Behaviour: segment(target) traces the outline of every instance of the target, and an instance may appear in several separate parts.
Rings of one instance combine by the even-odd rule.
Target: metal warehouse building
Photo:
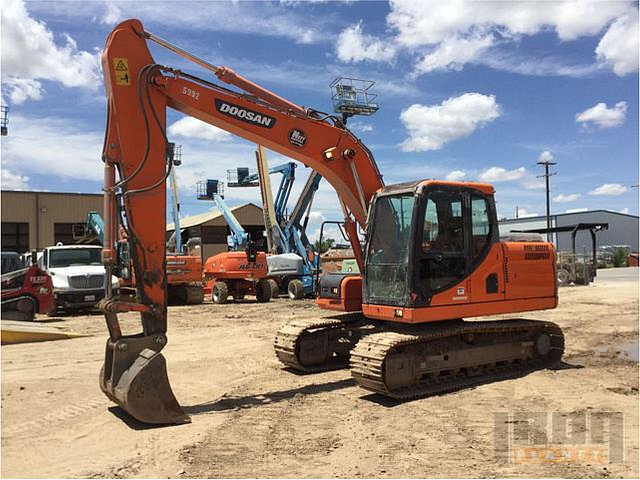
[[[618,245],[629,245],[632,252],[639,252],[639,217],[635,216],[606,210],[589,211],[551,215],[551,227],[560,227],[585,223],[608,223],[608,229],[596,233],[597,246]],[[512,219],[499,220],[500,235],[507,235],[510,231],[539,229],[546,228],[546,216],[538,216]],[[572,251],[571,233],[552,233],[552,240],[559,251]],[[591,239],[589,231],[579,231],[576,237],[576,249],[578,253],[582,252],[583,246],[590,252],[591,246]]]
[[[19,253],[23,253],[33,249],[40,249],[61,242],[65,244],[73,243],[73,229],[76,224],[85,225],[88,211],[99,211],[102,215],[103,201],[103,194],[69,193],[43,192],[33,191],[3,191],[1,193],[1,231],[2,235],[1,246],[3,251],[15,251]]]
[[[204,262],[209,256],[228,251],[227,240],[230,230],[221,212],[217,210],[213,210],[200,214],[180,219],[180,227],[183,231],[183,238],[201,238],[201,253]],[[266,245],[263,210],[250,202],[230,209],[253,240],[257,243],[260,250],[265,250]],[[175,228],[173,224],[167,224],[167,231],[168,236],[174,232]]]

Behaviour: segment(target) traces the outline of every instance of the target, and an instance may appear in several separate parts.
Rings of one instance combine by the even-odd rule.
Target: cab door
[[[429,191],[423,203],[416,233],[417,238],[415,254],[415,260],[416,306],[429,305],[434,294],[452,288],[465,278],[467,273],[468,256],[467,252],[469,242],[465,233],[465,207],[466,199],[464,193],[458,189]]]
[[[456,187],[448,188],[444,186],[426,193],[418,214],[416,234],[415,267],[414,279],[415,306],[459,304],[486,300],[488,291],[491,297],[497,301],[505,288],[501,277],[502,251],[498,242],[497,221],[493,198],[475,190]],[[446,292],[435,299],[434,295]],[[478,275],[471,275],[477,270]],[[500,258],[494,259],[495,254]]]

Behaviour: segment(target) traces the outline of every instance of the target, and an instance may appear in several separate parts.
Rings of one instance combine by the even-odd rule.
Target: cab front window
[[[411,194],[379,197],[375,204],[375,211],[371,230],[367,255],[366,296],[368,302],[395,305],[403,304],[408,294],[407,283],[408,264],[412,241],[412,223],[415,201],[415,197]]]

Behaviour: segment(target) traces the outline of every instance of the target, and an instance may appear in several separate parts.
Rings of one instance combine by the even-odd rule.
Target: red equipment
[[[271,288],[268,282],[268,266],[265,252],[256,252],[253,258],[243,250],[234,252],[224,252],[208,258],[204,266],[205,288],[205,294],[211,294],[213,302],[219,304],[227,303],[229,294],[235,300],[241,300],[246,295],[255,295],[258,302],[268,302],[271,297]]]
[[[34,257],[29,267],[1,275],[1,286],[2,290],[1,299],[2,319],[33,321],[36,313],[47,314],[55,308],[55,300],[53,290],[53,284],[51,278],[47,272],[39,268]]]

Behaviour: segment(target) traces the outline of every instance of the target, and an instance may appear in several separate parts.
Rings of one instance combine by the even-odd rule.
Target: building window
[[[64,245],[69,245],[75,243],[74,231],[79,232],[83,231],[85,223],[54,223],[54,244],[61,243]]]
[[[29,247],[29,223],[6,222],[2,222],[1,226],[2,230],[2,237],[1,244],[2,251],[13,251],[19,253],[24,253],[28,251]]]

